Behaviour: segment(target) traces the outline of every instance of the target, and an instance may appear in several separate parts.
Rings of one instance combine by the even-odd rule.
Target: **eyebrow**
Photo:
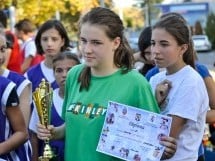
[[[168,43],[170,42],[166,40],[162,40],[159,42],[164,43]]]
[[[165,40],[160,40],[159,43],[169,43],[169,41]],[[152,39],[151,42],[155,42],[156,41]]]
[[[90,42],[102,42],[102,40],[95,39],[91,39],[93,40],[90,40]],[[86,40],[86,38],[82,37],[79,38],[82,40]]]

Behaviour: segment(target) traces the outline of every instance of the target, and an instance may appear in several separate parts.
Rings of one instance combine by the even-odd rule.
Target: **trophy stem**
[[[35,103],[37,111],[39,116],[40,122],[42,124],[47,128],[50,122],[51,114],[52,98],[53,94],[53,90],[51,87],[50,83],[48,82],[44,79],[42,79],[41,84],[40,82],[38,89],[37,87],[33,94],[33,99]],[[39,161],[50,161],[57,157],[56,156],[53,152],[51,148],[49,143],[49,139],[48,139],[44,141],[45,143],[44,149],[43,152],[43,156],[41,156],[39,157]]]

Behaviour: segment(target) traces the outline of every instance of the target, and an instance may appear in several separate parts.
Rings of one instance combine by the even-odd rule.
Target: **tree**
[[[0,9],[4,9],[8,7],[11,3],[11,0],[1,0],[0,5]]]
[[[76,34],[77,30],[77,22],[81,14],[89,10],[94,7],[96,7],[100,5],[100,0],[47,0],[30,0],[32,1],[26,0],[1,0],[0,7],[0,9],[10,8],[8,7],[12,5],[16,7],[16,21],[18,21],[25,18],[30,18],[33,23],[38,27],[39,26],[48,19],[55,18],[56,12],[60,13],[61,20],[67,29],[68,33],[72,35]],[[112,0],[104,0],[105,6],[110,7],[111,7]]]
[[[65,1],[55,0],[30,0],[32,1],[26,0],[19,0],[16,6],[17,21],[18,20],[20,20],[24,18],[28,18],[30,17],[32,22],[33,22],[38,26],[42,24],[45,21],[54,17],[57,10],[58,11],[65,11],[64,2]]]
[[[212,43],[212,47],[214,50],[215,46],[215,36],[214,32],[215,24],[215,14],[214,13],[210,13],[207,18],[206,26],[205,30],[206,34],[211,42]]]
[[[147,25],[151,25],[151,21],[154,17],[155,19],[155,15],[158,15],[158,11],[159,11],[155,6],[154,8],[154,4],[160,3],[164,0],[136,0],[137,2],[134,6],[138,7],[138,8],[142,9],[141,14],[142,12],[142,17],[144,17],[144,19],[142,20],[146,21],[142,24]]]
[[[125,27],[127,28],[131,28],[135,30],[141,28],[144,24],[144,18],[142,12],[143,11],[139,8],[132,7],[128,8],[124,8],[124,21],[123,19],[124,23],[123,21]]]
[[[203,33],[202,25],[201,25],[200,21],[196,21],[194,30],[194,34],[197,35],[202,35]]]
[[[0,9],[4,9],[7,8],[12,5],[15,6],[16,10],[16,19],[17,21],[24,18],[31,18],[32,21],[37,25],[39,25],[48,19],[55,17],[56,11],[58,11],[62,14],[67,14],[72,16],[79,15],[89,10],[94,7],[96,7],[100,5],[100,0],[49,0],[30,0],[32,1],[26,0],[1,0],[0,7]],[[104,0],[106,6],[111,6],[111,4],[112,0]]]

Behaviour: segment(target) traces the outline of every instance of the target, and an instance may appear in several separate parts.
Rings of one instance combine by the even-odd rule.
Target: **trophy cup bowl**
[[[50,85],[49,82],[45,81],[45,79],[42,79],[41,83],[40,83],[38,88],[33,92],[33,98],[37,111],[39,117],[40,123],[46,127],[50,124],[50,119],[52,102],[53,90]],[[43,142],[45,142],[45,146],[43,152],[43,156],[41,156],[39,157],[39,161],[47,161],[54,160],[52,159],[56,157],[55,156],[49,144],[49,140],[48,139]]]

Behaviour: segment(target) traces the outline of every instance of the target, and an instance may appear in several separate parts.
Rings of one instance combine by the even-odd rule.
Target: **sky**
[[[114,4],[118,7],[127,7],[132,5],[133,3],[134,5],[135,0],[113,0]]]

